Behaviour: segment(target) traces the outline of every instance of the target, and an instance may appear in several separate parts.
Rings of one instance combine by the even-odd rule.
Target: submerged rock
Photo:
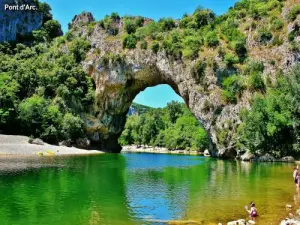
[[[246,220],[244,219],[239,219],[239,220],[228,222],[227,225],[247,225]]]
[[[282,220],[280,224],[281,225],[300,225],[300,221],[299,220],[291,219],[284,219],[286,220]]]

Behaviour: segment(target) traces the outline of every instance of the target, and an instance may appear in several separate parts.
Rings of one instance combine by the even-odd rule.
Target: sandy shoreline
[[[41,155],[45,156],[49,155],[53,156],[60,155],[82,155],[101,154],[105,152],[96,150],[88,150],[71,147],[60,146],[52,145],[45,143],[42,145],[29,144],[29,138],[25,136],[11,135],[6,135],[0,134],[0,157],[11,156],[32,156],[36,155],[37,156]]]

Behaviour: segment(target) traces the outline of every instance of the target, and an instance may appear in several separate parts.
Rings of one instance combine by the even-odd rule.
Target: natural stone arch
[[[153,53],[151,50],[132,50],[121,56],[119,53],[110,53],[109,56],[105,55],[87,63],[87,67],[89,72],[96,84],[96,107],[93,117],[87,117],[87,122],[91,140],[95,143],[100,143],[101,148],[114,152],[119,152],[121,149],[117,140],[123,130],[126,120],[126,115],[133,100],[138,93],[148,87],[155,86],[159,84],[167,84],[171,86],[175,92],[183,98],[187,106],[209,133],[211,139],[214,144],[218,144],[214,129],[214,123],[217,118],[216,113],[220,112],[220,107],[222,103],[220,95],[214,91],[208,94],[206,90],[200,90],[204,88],[193,76],[193,69],[197,62],[186,64],[181,61],[177,61],[169,60],[164,52]],[[212,144],[210,151],[216,155],[214,145]],[[219,90],[217,86],[213,88]],[[214,82],[217,83],[216,77]],[[209,68],[206,72],[209,73]]]
[[[206,59],[202,57],[202,60],[183,60],[180,56],[179,58],[169,57],[165,51],[161,50],[156,53],[149,48],[145,50],[138,48],[131,50],[123,49],[122,44],[122,38],[111,36],[97,23],[91,32],[88,32],[87,26],[77,21],[79,25],[73,24],[70,26],[75,36],[84,37],[91,42],[92,48],[88,53],[83,64],[85,69],[95,82],[96,90],[96,98],[94,111],[84,116],[87,127],[88,137],[101,148],[113,152],[120,152],[121,148],[117,141],[123,130],[126,120],[126,115],[133,100],[138,93],[146,88],[161,84],[167,84],[171,86],[175,92],[183,98],[186,105],[208,132],[211,140],[210,151],[214,156],[231,157],[235,156],[235,142],[233,138],[239,121],[238,116],[239,111],[246,104],[234,104],[226,105],[222,99],[221,94],[222,90],[219,85],[218,75],[226,67],[216,55],[209,59],[213,59],[213,63],[208,63]],[[222,129],[226,129],[227,133],[223,133],[221,143],[216,134]],[[197,68],[200,64],[201,75],[197,74]],[[122,27],[122,21],[118,26]]]

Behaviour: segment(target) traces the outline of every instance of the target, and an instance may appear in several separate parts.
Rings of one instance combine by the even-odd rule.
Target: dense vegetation
[[[198,121],[191,113],[185,104],[172,101],[164,108],[160,108],[156,109],[152,108],[148,108],[140,114],[128,116],[125,128],[119,140],[121,145],[127,145],[131,144],[142,145],[147,145],[161,147],[166,147],[170,149],[180,149],[204,151],[208,146],[208,136],[206,131],[200,126]],[[141,104],[137,106],[141,108]]]
[[[300,112],[300,66],[299,64],[293,68],[293,69],[288,76],[281,76],[277,79],[277,83],[272,87],[267,89],[266,95],[256,94],[253,100],[251,111],[242,110],[241,115],[243,122],[239,127],[238,136],[239,134],[239,147],[248,149],[254,153],[258,151],[265,153],[270,153],[277,156],[283,156],[287,154],[295,154],[300,151],[300,122],[299,118]]]
[[[82,67],[79,63],[84,57],[86,52],[91,45],[83,39],[74,39],[68,42],[65,37],[59,37],[53,40],[59,33],[57,30],[60,26],[57,21],[52,20],[51,14],[49,14],[50,6],[42,4],[47,11],[42,28],[33,32],[29,43],[27,38],[18,41],[25,43],[4,43],[0,44],[0,129],[8,133],[18,133],[40,137],[49,142],[55,143],[63,139],[75,139],[84,135],[84,131],[83,122],[79,115],[89,110],[94,100],[94,89],[92,81],[83,71]],[[62,43],[67,43],[69,48],[63,51],[59,48]]]
[[[122,46],[125,53],[130,49],[140,48],[154,53],[165,52],[170,61],[184,62],[187,66],[191,66],[191,73],[197,83],[200,91],[211,94],[205,79],[206,72],[209,68],[216,74],[223,105],[238,103],[245,92],[250,94],[252,110],[243,109],[240,114],[242,122],[235,137],[237,144],[236,148],[258,152],[267,152],[277,155],[286,155],[288,151],[299,152],[299,144],[299,66],[296,66],[290,74],[282,74],[281,69],[282,59],[275,58],[269,59],[264,54],[273,47],[289,45],[289,52],[300,52],[299,42],[300,28],[288,29],[288,23],[293,23],[300,14],[299,5],[292,5],[286,13],[282,11],[286,0],[240,0],[225,15],[217,16],[208,9],[198,8],[190,15],[186,14],[179,20],[165,18],[155,21],[142,17],[125,16],[121,18],[116,12],[100,21],[79,25],[86,26],[86,34],[91,35],[95,27],[99,26],[110,35],[105,41],[111,40],[113,45],[117,39],[122,40]],[[52,18],[50,6],[44,3],[38,3],[44,17],[42,28],[18,39],[16,43],[0,43],[0,130],[9,133],[19,133],[40,137],[49,142],[55,142],[65,139],[75,139],[84,135],[84,124],[82,114],[88,113],[94,103],[94,86],[92,81],[83,70],[80,63],[91,46],[83,33],[75,33],[78,27],[74,26],[66,35],[61,37],[60,24]],[[151,109],[135,105],[139,115],[133,115],[129,117],[124,131],[119,141],[122,145],[129,144],[163,146],[173,149],[183,149],[202,150],[207,147],[207,135],[203,129],[198,126],[198,122],[183,105],[174,102],[162,109]],[[226,139],[232,127],[229,126],[217,131],[218,144],[226,146]],[[113,54],[105,54],[101,60],[109,62],[111,56],[116,61],[121,58]],[[248,47],[246,41],[250,32],[253,46],[252,53]],[[278,73],[266,74],[266,64]],[[250,57],[251,53],[259,55],[255,61]],[[205,102],[205,110],[210,110],[210,102]],[[96,49],[94,53],[99,54],[100,50]]]

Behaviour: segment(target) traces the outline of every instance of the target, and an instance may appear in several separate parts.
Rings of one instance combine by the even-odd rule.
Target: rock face
[[[75,15],[68,27],[70,28],[68,29],[71,29],[76,26],[81,26],[82,24],[91,23],[89,22],[94,22],[95,20],[93,16],[90,12],[84,12],[78,15]]]
[[[238,124],[241,122],[238,115],[242,108],[249,108],[252,93],[244,91],[235,105],[224,102],[221,95],[222,91],[218,75],[227,68],[217,54],[213,59],[215,63],[211,66],[206,64],[203,77],[200,82],[195,75],[195,68],[197,61],[169,58],[165,51],[161,50],[155,53],[150,49],[145,50],[138,48],[131,50],[123,50],[122,45],[122,38],[111,36],[103,29],[99,23],[94,24],[93,30],[89,30],[87,25],[78,27],[77,24],[84,24],[93,20],[93,16],[88,13],[75,17],[70,27],[77,26],[73,31],[75,35],[85,38],[91,42],[92,49],[88,53],[86,59],[83,63],[84,68],[95,82],[96,90],[95,112],[84,116],[89,138],[93,144],[97,144],[103,149],[113,152],[120,152],[121,148],[117,141],[124,127],[126,120],[126,115],[133,100],[137,94],[147,88],[161,84],[169,84],[175,92],[183,98],[185,103],[203,126],[208,131],[211,142],[209,151],[212,156],[234,158],[236,154],[236,141],[235,136]],[[267,48],[262,54],[271,58],[275,53],[277,59],[281,60],[282,70],[287,71],[290,66],[298,61],[298,55],[288,50],[288,43],[284,43],[281,47]],[[250,37],[247,41],[249,54],[251,58],[264,62],[268,74],[275,74],[276,70],[270,66],[269,58],[263,58],[257,59],[257,55],[252,50],[260,51],[253,45],[253,41]],[[119,35],[122,36],[122,21],[117,21],[120,31]],[[288,57],[289,62],[285,63]]]
[[[17,6],[16,1],[10,0],[0,0],[0,42],[7,41],[11,41],[15,40],[19,36],[23,36],[35,30],[40,28],[43,22],[43,13],[39,11],[27,11],[17,10],[19,11],[11,10],[5,10],[5,4],[12,6]],[[23,4],[27,4],[31,6],[36,5],[34,0],[23,0],[19,7]]]

